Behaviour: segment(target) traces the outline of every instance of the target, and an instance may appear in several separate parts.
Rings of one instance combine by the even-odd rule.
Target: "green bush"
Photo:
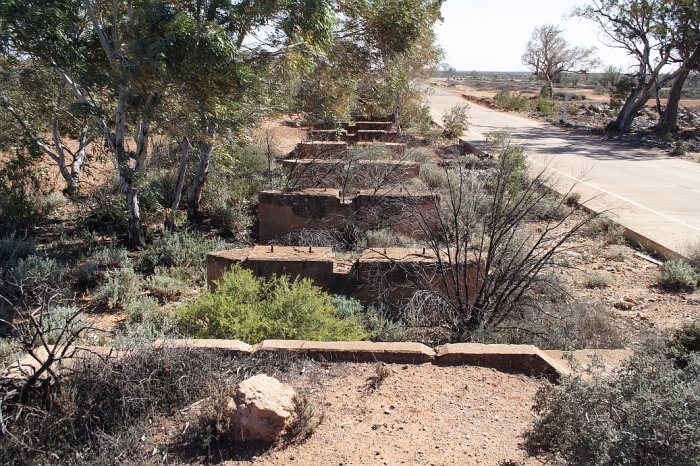
[[[422,166],[420,172],[420,178],[430,189],[435,190],[444,187],[447,183],[447,174],[445,169],[435,164],[430,163]]]
[[[445,112],[442,116],[444,128],[447,136],[453,138],[460,138],[468,128],[468,111],[469,107],[466,105],[455,105]]]
[[[593,289],[609,288],[614,282],[613,278],[609,275],[600,273],[593,272],[591,273],[587,273],[585,279],[584,284],[586,288]]]
[[[131,265],[126,266],[108,271],[106,274],[105,281],[97,288],[93,294],[93,299],[97,302],[104,305],[110,309],[127,309],[137,301],[141,294],[145,284],[142,276],[137,273]]]
[[[543,197],[539,203],[533,211],[534,217],[539,220],[548,221],[557,221],[565,219],[571,213],[571,208],[566,206],[565,204],[558,200],[551,197]]]
[[[536,106],[536,110],[540,113],[546,116],[550,117],[555,116],[556,110],[553,104],[550,99],[546,98],[540,96],[537,101]]]
[[[207,254],[219,247],[221,243],[215,239],[210,238],[195,232],[183,231],[166,235],[156,244],[142,252],[137,263],[137,270],[150,274],[158,267],[180,268],[201,271],[205,263]]]
[[[580,203],[582,195],[578,192],[569,192],[571,193],[567,194],[564,200],[564,204],[569,207],[577,207]]]
[[[688,145],[685,141],[679,140],[674,142],[673,147],[671,153],[672,156],[682,156],[686,155],[689,149]]]
[[[62,332],[66,329],[69,321],[72,318],[79,312],[76,308],[69,306],[59,306],[55,307],[51,307],[42,317],[41,323],[47,343],[52,344],[58,343]],[[74,326],[79,325],[86,324],[85,320],[82,315],[79,315],[70,322]],[[62,338],[65,340],[65,336]]]
[[[149,276],[146,280],[146,282],[149,293],[157,298],[162,302],[173,301],[180,297],[188,286],[187,279],[177,272],[181,269],[169,269],[161,267],[157,267],[153,275]]]
[[[545,454],[549,457],[562,459],[568,464],[606,465],[611,464],[697,464],[700,457],[700,358],[696,355],[689,356],[686,368],[680,369],[665,354],[665,349],[659,344],[649,345],[641,349],[611,377],[600,374],[590,378],[572,377],[565,379],[560,386],[545,386],[537,393],[534,409],[536,416],[533,426],[525,435],[525,447],[531,455]]]
[[[126,318],[124,322],[123,335],[129,338],[135,338],[141,340],[152,340],[165,337],[177,335],[177,321],[171,311],[161,309],[155,299],[149,296],[141,296],[130,302],[125,310]]]
[[[285,276],[267,279],[254,277],[252,273],[236,265],[221,278],[215,292],[206,292],[180,308],[178,312],[181,332],[199,338],[236,338],[252,344],[267,339],[299,339],[329,341],[366,339],[367,335],[356,318],[342,319],[337,318],[330,296],[314,285],[308,279],[291,281]]]
[[[367,307],[363,306],[360,302],[354,299],[335,295],[332,299],[332,303],[336,310],[335,315],[341,319],[357,319],[368,334],[370,340],[375,341],[393,342],[410,340],[412,333],[403,322],[392,319],[384,309],[373,306]]]
[[[662,287],[670,291],[692,291],[696,289],[700,280],[700,273],[696,272],[692,266],[686,262],[681,260],[673,260],[665,263],[660,282]]]
[[[555,299],[554,302],[546,302],[539,305],[540,309],[524,310],[521,314],[514,316],[505,323],[504,328],[494,333],[481,335],[480,342],[487,343],[520,344],[531,344],[543,349],[563,350],[568,351],[584,349],[619,349],[624,347],[624,338],[611,312],[603,304],[589,301],[560,301]],[[554,296],[550,295],[547,299],[551,300]],[[539,301],[543,301],[543,297],[539,296]]]
[[[526,96],[506,90],[502,90],[494,96],[494,102],[500,107],[506,110],[513,111],[529,111],[529,102]]]
[[[20,260],[5,273],[5,280],[0,286],[0,293],[17,304],[29,306],[45,303],[51,298],[55,298],[65,293],[68,269],[65,265],[51,258],[46,258],[34,255],[30,255]]]

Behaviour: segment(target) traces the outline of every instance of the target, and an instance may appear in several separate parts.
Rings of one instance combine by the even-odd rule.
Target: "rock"
[[[241,441],[260,440],[273,443],[284,431],[292,420],[294,411],[294,400],[296,393],[292,387],[264,374],[260,374],[245,380],[238,385],[233,396],[229,401],[227,407],[227,414],[230,420],[230,434],[235,441]]]
[[[621,310],[627,311],[632,309],[635,305],[630,302],[624,301],[619,301],[614,304],[614,308]]]

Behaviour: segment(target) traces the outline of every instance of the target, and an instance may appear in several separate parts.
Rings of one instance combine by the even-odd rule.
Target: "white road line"
[[[577,182],[578,183],[586,185],[599,191],[617,198],[627,203],[662,217],[700,232],[700,228],[662,213],[631,200],[619,195],[599,187],[589,182],[583,181],[557,169],[548,166],[536,160],[531,158],[531,160],[546,169],[551,170],[559,174],[567,177]]]

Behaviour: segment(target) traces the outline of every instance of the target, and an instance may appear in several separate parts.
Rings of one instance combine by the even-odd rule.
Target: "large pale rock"
[[[238,385],[232,399],[229,400],[227,408],[230,418],[231,434],[234,440],[241,441],[259,440],[273,442],[281,435],[292,419],[294,411],[294,398],[296,394],[292,387],[264,374],[260,374],[245,380]]]

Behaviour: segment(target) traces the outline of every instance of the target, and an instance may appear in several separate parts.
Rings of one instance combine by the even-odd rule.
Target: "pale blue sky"
[[[598,55],[605,65],[613,65],[625,68],[632,63],[622,51],[605,46],[600,40],[599,30],[593,22],[576,18],[565,18],[576,5],[586,4],[585,0],[448,0],[442,6],[444,22],[436,27],[438,40],[446,53],[446,61],[457,69],[467,71],[515,71],[526,70],[520,60],[533,29],[539,25],[549,23],[561,25],[565,30],[564,35],[568,42],[574,45],[596,46],[598,50]]]

